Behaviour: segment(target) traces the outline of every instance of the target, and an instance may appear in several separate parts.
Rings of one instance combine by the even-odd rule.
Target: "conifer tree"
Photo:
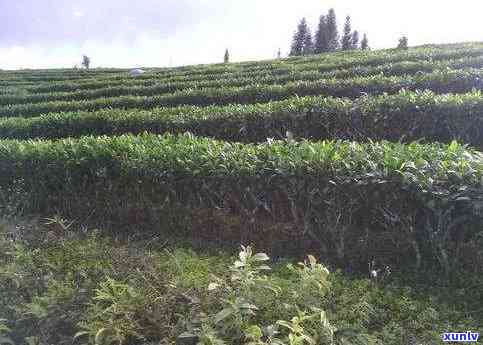
[[[314,45],[310,28],[308,26],[307,29],[304,39],[303,51],[302,54],[305,55],[309,55],[314,53]]]
[[[359,47],[359,33],[356,29],[352,34],[351,41],[351,49],[358,49]]]
[[[342,49],[343,50],[350,50],[352,46],[351,44],[352,42],[351,22],[350,16],[347,16],[346,19],[344,26],[343,36],[341,41]]]
[[[338,49],[339,47],[339,36],[338,32],[336,16],[335,11],[334,9],[330,9],[326,18],[327,28],[328,50],[329,51],[334,51]]]
[[[370,48],[369,49],[369,44],[368,39],[366,33],[365,35],[364,33],[363,38],[361,42],[361,49],[364,50],[369,50]]]
[[[314,53],[318,54],[329,51],[329,44],[328,35],[327,20],[326,16],[322,15],[321,15],[319,19],[319,22],[316,33],[315,38]]]
[[[406,36],[402,36],[399,40],[397,48],[400,49],[408,49],[408,38]]]
[[[87,69],[89,69],[91,61],[89,57],[85,55],[83,55],[83,57],[82,66],[83,66]]]
[[[290,54],[292,56],[299,56],[304,54],[308,50],[304,48],[308,41],[307,37],[310,32],[305,18],[303,18],[298,25],[293,37]],[[311,35],[310,40],[311,42]]]
[[[228,49],[225,50],[224,59],[224,63],[229,63],[230,57]]]

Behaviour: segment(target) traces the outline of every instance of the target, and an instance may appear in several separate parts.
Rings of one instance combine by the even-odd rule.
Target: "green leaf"
[[[233,314],[233,310],[229,308],[225,308],[216,314],[214,320],[215,324],[219,323],[229,317]]]

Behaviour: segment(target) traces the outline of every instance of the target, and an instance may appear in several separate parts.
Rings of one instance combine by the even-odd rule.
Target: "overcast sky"
[[[483,41],[483,0],[477,0],[302,0],[77,0],[0,0],[0,69],[71,67],[80,64],[82,54],[90,55],[93,67],[178,66],[188,64],[222,62],[225,47],[230,50],[232,61],[238,61],[274,58],[279,47],[285,56],[288,52],[291,38],[298,21],[305,16],[314,30],[320,14],[325,14],[329,8],[334,7],[341,28],[346,15],[351,15],[354,29],[367,34],[372,48],[394,47],[402,34],[408,35],[410,45],[465,41]]]

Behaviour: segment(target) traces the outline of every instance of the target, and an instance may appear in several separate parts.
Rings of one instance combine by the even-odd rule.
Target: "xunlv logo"
[[[466,332],[462,333],[451,332],[447,333],[444,333],[442,336],[443,341],[446,342],[474,342],[478,341],[479,337],[479,333],[475,332]]]

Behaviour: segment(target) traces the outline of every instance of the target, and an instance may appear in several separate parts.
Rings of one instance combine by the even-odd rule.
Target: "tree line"
[[[346,51],[359,49],[366,50],[370,50],[367,34],[364,33],[360,41],[360,34],[358,30],[352,30],[351,19],[350,15],[346,16],[342,34],[340,38],[335,10],[331,8],[326,15],[321,15],[314,36],[307,22],[306,18],[301,19],[293,36],[289,56],[301,56],[305,55],[318,54],[340,50]],[[399,49],[408,49],[408,37],[402,36],[399,40],[397,47]],[[90,58],[84,55],[82,65],[89,70]],[[223,58],[224,63],[230,63],[230,54],[227,48]],[[280,48],[277,53],[277,58],[281,59],[282,55]]]
[[[369,49],[369,43],[366,33],[360,42],[360,33],[356,30],[352,31],[351,22],[351,17],[347,15],[343,29],[342,38],[339,35],[335,10],[331,8],[326,15],[320,15],[315,35],[313,36],[310,28],[307,23],[306,18],[302,18],[298,25],[293,37],[290,52],[290,56],[299,56],[304,55],[317,54],[339,50],[351,50],[360,49],[365,50]]]

